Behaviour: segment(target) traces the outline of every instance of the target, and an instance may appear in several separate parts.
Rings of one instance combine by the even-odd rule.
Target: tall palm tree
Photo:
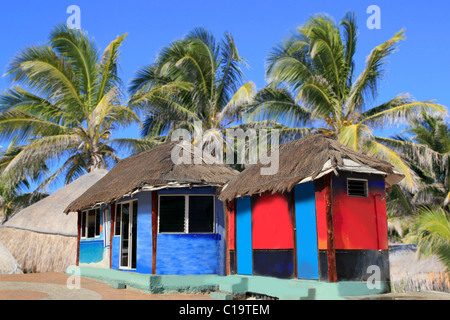
[[[227,32],[221,41],[216,40],[214,36],[203,28],[196,28],[187,34],[184,38],[173,42],[161,50],[155,62],[138,70],[129,88],[131,106],[142,108],[146,114],[143,123],[142,136],[147,137],[155,137],[164,136],[169,139],[172,131],[179,128],[192,129],[195,122],[201,123],[203,131],[209,130],[212,135],[217,134],[223,135],[225,129],[239,124],[242,112],[251,101],[256,92],[256,88],[253,82],[243,82],[244,76],[240,66],[246,66],[244,59],[239,55],[233,36]]]
[[[400,155],[385,144],[385,138],[374,135],[374,129],[381,129],[394,124],[406,124],[420,117],[421,112],[445,114],[446,110],[442,105],[429,101],[417,101],[407,94],[399,94],[388,101],[372,108],[368,108],[369,103],[376,101],[379,85],[385,74],[386,59],[394,52],[399,42],[404,39],[404,30],[399,31],[390,39],[375,47],[367,57],[364,68],[357,78],[354,74],[355,68],[354,56],[357,46],[357,25],[355,15],[349,11],[338,24],[328,15],[317,15],[312,17],[302,26],[296,29],[296,33],[291,37],[274,48],[268,58],[267,74],[268,86],[258,93],[252,119],[254,120],[270,118],[294,129],[297,134],[308,134],[312,132],[321,132],[338,140],[342,143],[364,153],[389,161],[405,176],[404,184],[411,188],[417,185],[417,177]],[[289,133],[289,127],[284,130]]]
[[[120,36],[109,44],[101,55],[94,42],[83,31],[71,29],[64,25],[59,25],[51,31],[48,43],[44,45],[27,47],[17,54],[8,65],[6,73],[15,84],[0,96],[0,139],[9,140],[15,138],[23,147],[9,162],[2,172],[19,181],[23,180],[45,164],[58,166],[44,182],[43,186],[58,177],[63,177],[66,183],[85,173],[101,168],[107,168],[119,160],[115,147],[131,147],[144,142],[134,139],[112,139],[112,130],[127,126],[139,120],[136,114],[127,107],[122,105],[122,85],[118,72],[119,49],[127,35]]]

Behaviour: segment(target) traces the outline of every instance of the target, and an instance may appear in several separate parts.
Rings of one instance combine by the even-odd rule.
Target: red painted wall
[[[283,194],[272,194],[269,192],[261,195],[262,196],[252,196],[252,245],[253,249],[293,249],[294,245],[292,219],[289,210],[287,196]]]
[[[333,175],[333,213],[335,249],[388,249],[387,230],[386,207],[385,197],[384,182],[383,177],[374,175],[348,174],[344,173],[340,173],[339,177]],[[318,244],[319,250],[323,250],[327,248],[326,239],[325,201],[323,195],[324,190],[321,186],[321,182],[316,181],[316,206],[317,214]],[[368,197],[351,197],[347,195],[347,186],[346,182],[348,177],[359,178],[368,178],[368,183],[369,193]]]

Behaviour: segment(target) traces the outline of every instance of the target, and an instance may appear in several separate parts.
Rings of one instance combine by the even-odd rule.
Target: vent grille
[[[366,180],[347,179],[347,192],[348,196],[361,197],[367,197],[368,193],[367,180]]]

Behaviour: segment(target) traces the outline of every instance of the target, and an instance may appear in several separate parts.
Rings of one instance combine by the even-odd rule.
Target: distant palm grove
[[[354,61],[355,53],[358,48],[358,28],[355,14],[349,11],[339,22],[325,14],[312,16],[287,39],[282,39],[266,54],[266,87],[260,88],[245,78],[246,61],[240,55],[232,34],[226,33],[218,39],[205,28],[196,28],[188,32],[185,37],[167,44],[150,65],[138,66],[133,78],[126,81],[120,77],[120,52],[125,49],[126,34],[113,39],[102,52],[85,32],[60,25],[51,30],[46,44],[26,47],[11,59],[6,72],[12,86],[0,94],[0,168],[0,204],[3,220],[18,210],[44,197],[46,188],[60,181],[69,183],[82,175],[100,168],[109,169],[120,161],[119,152],[137,153],[169,140],[174,129],[192,129],[195,123],[201,122],[204,130],[223,137],[227,128],[278,129],[283,142],[313,134],[324,134],[360,152],[390,162],[405,178],[400,185],[388,191],[389,236],[392,242],[417,243],[423,255],[436,254],[450,267],[450,128],[447,122],[447,108],[432,100],[419,101],[404,93],[392,97],[387,101],[378,101],[378,92],[386,73],[387,60],[405,39],[405,30],[400,30],[367,53],[365,61]],[[114,138],[115,132],[133,124],[139,124],[141,138]],[[398,125],[407,128],[391,137],[378,136],[375,132]],[[355,74],[356,64],[361,64],[361,73]]]

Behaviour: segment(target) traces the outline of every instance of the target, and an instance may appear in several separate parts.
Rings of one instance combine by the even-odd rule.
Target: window
[[[100,235],[100,209],[92,209],[94,210],[84,211],[82,214],[81,229],[81,237],[84,238],[92,238],[99,237]]]
[[[121,225],[121,212],[122,206],[121,204],[117,204],[116,206],[115,221],[115,230],[114,234],[115,236],[119,236],[120,235]]]
[[[214,196],[184,195],[175,195],[171,196],[167,195],[159,195],[159,233],[214,233]]]
[[[347,179],[347,192],[348,196],[359,197],[368,197],[368,181],[363,179]]]

